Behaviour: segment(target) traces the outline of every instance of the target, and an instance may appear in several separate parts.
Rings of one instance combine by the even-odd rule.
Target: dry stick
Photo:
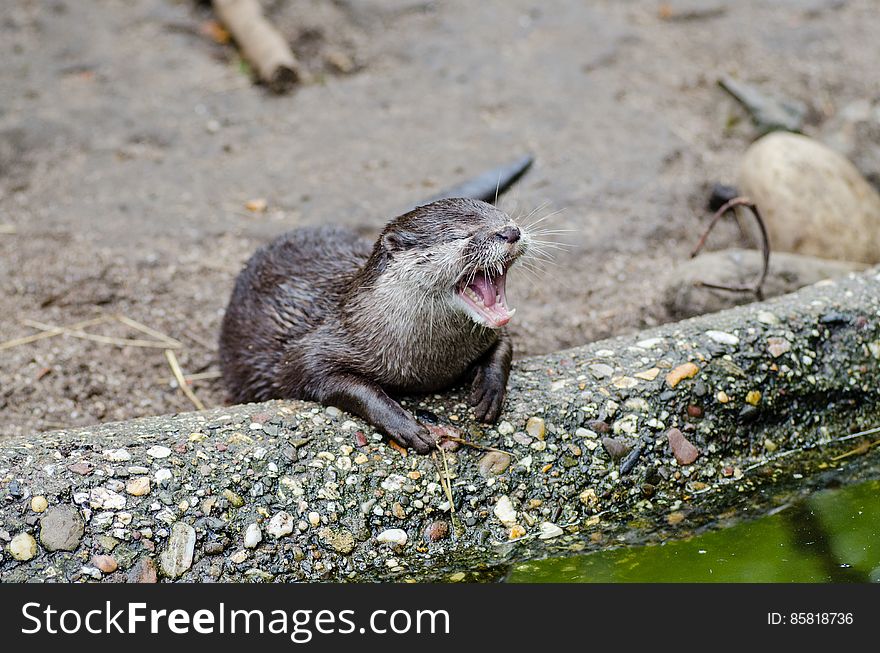
[[[15,225],[7,224],[0,224],[0,234],[11,235],[16,234],[16,229]]]
[[[757,223],[760,231],[763,261],[762,271],[759,280],[752,286],[731,286],[706,282],[698,282],[704,287],[735,292],[754,292],[759,301],[763,299],[763,285],[766,279],[769,269],[770,249],[769,238],[764,221],[756,205],[745,197],[736,197],[726,203],[716,211],[706,229],[691,254],[691,258],[695,257],[702,249],[709,234],[724,214],[737,207],[742,206],[749,208]]]
[[[457,539],[458,534],[461,529],[461,524],[457,518],[451,486],[451,479],[448,468],[446,454],[445,450],[438,444],[435,445],[440,452],[443,464],[443,470],[440,474],[441,484],[450,506],[450,519],[452,523],[453,539]],[[436,458],[436,454],[431,454],[435,465],[440,473]]]
[[[183,344],[179,341],[126,316],[118,313],[115,318],[124,324],[142,332],[166,343],[173,348],[182,348]]]
[[[31,335],[14,339],[0,344],[0,350],[2,350],[16,346],[21,345],[64,334],[70,329],[80,329],[109,321],[111,316],[101,316],[101,317],[77,323],[68,327],[57,327],[47,331],[45,330],[41,333]]]
[[[241,49],[244,56],[253,66],[259,78],[274,92],[282,93],[290,89],[301,77],[298,64],[287,42],[275,28],[267,21],[257,0],[213,0],[214,9],[218,17],[232,35]]]
[[[506,451],[492,446],[479,444],[475,442],[469,441],[459,437],[451,436],[444,436],[447,440],[458,443],[465,446],[479,450],[501,453],[509,456],[512,458],[517,458],[517,456],[511,452]]]
[[[101,343],[119,346],[130,346],[150,348],[167,348],[171,347],[170,343],[147,340],[135,339],[127,339],[88,333],[78,329],[60,327],[31,320],[23,320],[22,322],[27,325],[48,332],[54,332],[60,330],[61,334]],[[176,344],[173,348],[179,348]]]
[[[199,411],[205,410],[205,406],[197,397],[185,381],[184,376],[173,350],[165,349],[165,355],[167,360],[177,381],[180,388],[187,397]]]
[[[830,459],[832,461],[837,461],[851,456],[864,454],[871,450],[874,446],[880,445],[880,440],[876,440],[872,442],[865,442],[853,449]]]
[[[451,487],[451,481],[448,468],[445,450],[437,443],[436,448],[440,451],[443,464],[443,473],[441,476],[441,486],[442,486],[450,504],[450,513],[455,514],[455,509]],[[435,459],[435,465],[436,463],[436,457]]]

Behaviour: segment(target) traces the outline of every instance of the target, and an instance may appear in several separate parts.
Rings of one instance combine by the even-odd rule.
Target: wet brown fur
[[[291,231],[256,251],[238,277],[220,330],[220,360],[226,384],[233,402],[261,401],[276,398],[299,398],[338,406],[366,419],[397,442],[425,453],[435,445],[431,433],[390,395],[441,390],[470,375],[473,380],[471,399],[478,419],[494,423],[500,414],[513,351],[505,331],[476,324],[456,303],[451,289],[474,268],[501,263],[508,266],[526,247],[527,236],[512,243],[498,237],[513,221],[492,205],[469,199],[445,199],[420,207],[391,221],[374,244],[341,227],[304,228]]]

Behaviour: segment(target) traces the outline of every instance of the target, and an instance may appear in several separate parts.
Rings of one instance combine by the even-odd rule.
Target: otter
[[[437,444],[430,430],[391,397],[406,393],[425,393],[446,389],[468,376],[471,381],[470,401],[478,420],[494,424],[501,414],[513,350],[505,328],[515,311],[507,305],[506,280],[510,267],[528,250],[530,237],[508,215],[489,203],[467,198],[451,198],[423,205],[390,221],[373,244],[346,228],[327,226],[301,228],[285,233],[253,255],[237,278],[222,324],[219,350],[222,372],[231,400],[237,403],[275,399],[303,399],[336,406],[360,416],[400,445],[425,454]]]

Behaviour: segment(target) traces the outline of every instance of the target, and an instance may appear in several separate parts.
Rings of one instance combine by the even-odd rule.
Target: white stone
[[[638,425],[638,417],[634,414],[629,414],[615,421],[612,427],[614,434],[620,434],[622,433],[631,435],[636,433]]]
[[[514,428],[512,424],[508,421],[502,421],[498,426],[498,430],[499,434],[504,435],[509,435],[514,432]]]
[[[710,339],[716,342],[734,346],[739,344],[739,338],[732,334],[726,332],[713,330],[708,330],[705,335]]]
[[[126,507],[126,497],[103,487],[96,487],[91,490],[89,500],[90,506],[95,509],[102,508],[106,510],[120,510]]]
[[[23,532],[14,536],[8,546],[9,552],[14,559],[20,561],[27,561],[32,559],[37,553],[37,545],[35,539],[29,533]]]
[[[251,523],[247,528],[244,537],[244,546],[247,548],[255,548],[262,540],[262,533],[259,525],[255,523]]]
[[[635,387],[639,385],[639,381],[633,377],[625,376],[620,376],[612,378],[612,385],[618,388],[623,389],[627,389]]]
[[[408,537],[406,532],[401,529],[387,529],[379,534],[376,538],[377,542],[390,544],[396,546],[402,546],[406,544]]]
[[[115,462],[125,462],[131,460],[131,454],[125,449],[111,449],[109,450],[104,450],[103,455],[108,461]]]
[[[270,535],[271,535],[277,539],[293,532],[294,524],[294,519],[287,511],[280,511],[273,516],[269,522],[267,529]]]
[[[155,474],[154,478],[157,485],[163,485],[170,481],[173,476],[171,470],[166,468],[158,470]]]
[[[155,458],[162,459],[166,458],[170,456],[172,452],[170,448],[163,446],[157,445],[149,448],[146,452],[148,456]]]
[[[517,513],[512,504],[511,500],[506,494],[500,497],[493,510],[494,514],[499,521],[507,527],[511,527],[516,524]]]
[[[407,480],[404,476],[396,474],[390,474],[380,483],[381,487],[387,491],[398,491],[402,489]]]
[[[196,533],[193,527],[183,522],[178,522],[173,525],[166,550],[160,556],[160,565],[167,576],[175,578],[187,571],[192,566],[196,537]]]
[[[759,311],[757,314],[757,320],[763,324],[774,325],[779,324],[780,320],[774,313],[764,310],[766,311]]]
[[[557,537],[563,534],[563,530],[557,525],[551,522],[542,522],[539,527],[540,530],[539,539],[545,540]]]

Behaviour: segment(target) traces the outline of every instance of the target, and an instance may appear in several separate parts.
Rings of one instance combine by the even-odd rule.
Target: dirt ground
[[[501,204],[515,216],[537,211],[568,246],[539,279],[513,276],[507,294],[518,310],[513,329],[518,355],[550,351],[666,321],[658,290],[664,274],[685,258],[707,216],[705,202],[712,181],[733,181],[740,154],[756,134],[742,110],[715,85],[723,73],[808,103],[810,134],[848,102],[876,93],[880,22],[875,0],[762,0],[718,2],[467,0],[308,0],[266,2],[267,12],[288,38],[314,80],[291,95],[276,98],[252,83],[233,46],[217,43],[205,30],[211,8],[188,0],[5,0],[0,16],[0,304],[0,342],[39,332],[24,320],[64,326],[102,314],[127,316],[181,341],[178,357],[186,373],[215,372],[217,331],[234,276],[255,247],[292,226],[330,222],[356,225],[370,235],[403,208],[450,185],[530,151],[537,164]],[[174,383],[162,349],[113,345],[64,335],[0,350],[0,436],[192,409]],[[194,381],[192,388],[208,407],[223,404],[222,386],[217,378]],[[127,338],[150,338],[121,323],[92,326],[89,332]],[[712,236],[716,248],[738,242],[733,229]],[[265,197],[266,212],[248,211],[245,203]]]

